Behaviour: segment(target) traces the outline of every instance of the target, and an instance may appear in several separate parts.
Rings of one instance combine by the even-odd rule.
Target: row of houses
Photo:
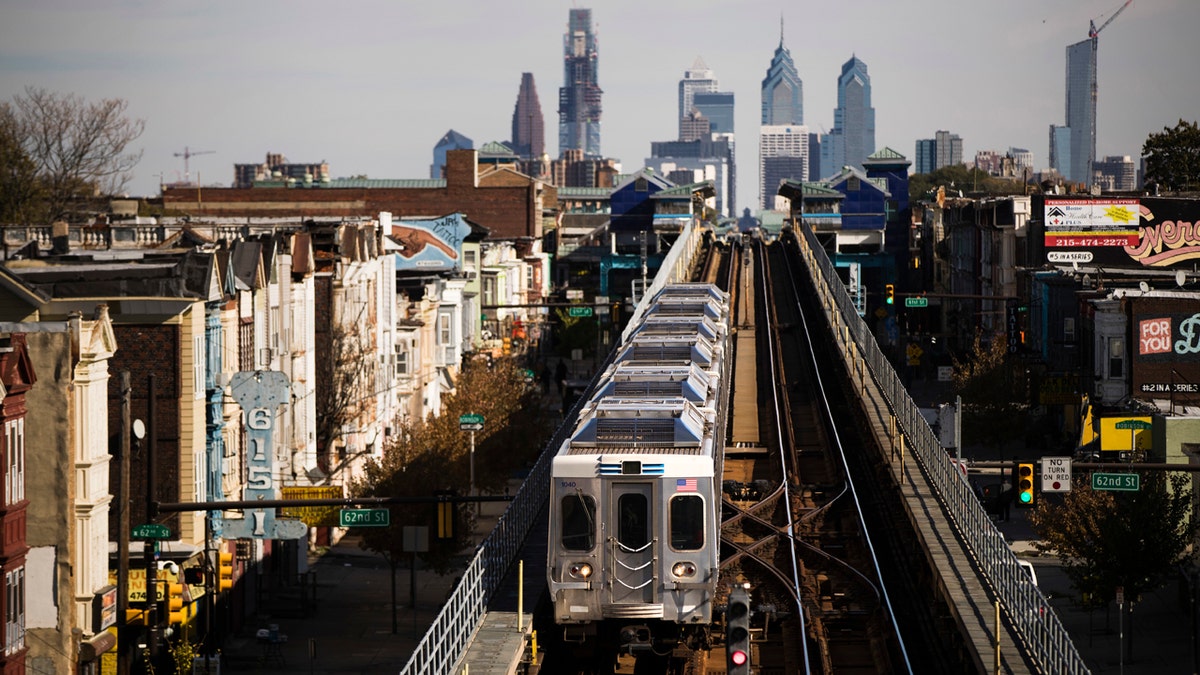
[[[450,152],[446,180],[402,186],[166,190],[150,216],[118,203],[112,216],[84,224],[8,225],[0,233],[0,368],[2,372],[6,506],[0,516],[5,537],[0,558],[7,579],[0,672],[112,672],[100,662],[122,658],[136,631],[119,610],[140,605],[153,578],[183,585],[186,606],[176,616],[179,631],[209,610],[218,636],[255,612],[264,587],[303,576],[308,546],[328,543],[338,532],[327,522],[295,523],[281,513],[215,508],[211,502],[278,497],[297,498],[343,495],[369,459],[380,457],[400,422],[438,414],[464,360],[478,353],[500,353],[516,334],[530,350],[545,346],[552,299],[564,298],[569,279],[600,290],[602,273],[621,257],[646,259],[647,236],[596,237],[579,247],[562,223],[611,210],[611,198],[579,194],[564,208],[553,188],[503,167],[480,166],[473,151]],[[653,255],[667,246],[661,242],[703,209],[712,185],[676,187],[653,175],[630,176],[621,187],[636,195],[619,206],[643,214]],[[551,260],[561,247],[564,259],[591,246],[608,250],[603,256],[561,262],[553,279]],[[222,561],[232,562],[233,589],[211,588]],[[150,567],[132,530],[158,537]]]

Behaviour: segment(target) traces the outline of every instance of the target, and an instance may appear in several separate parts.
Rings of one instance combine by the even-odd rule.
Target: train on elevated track
[[[728,293],[706,282],[666,284],[648,303],[592,389],[567,440],[552,461],[547,575],[555,619],[566,641],[614,646],[622,653],[665,652],[680,644],[695,649],[709,646],[720,563],[720,538],[722,458],[731,366]]]

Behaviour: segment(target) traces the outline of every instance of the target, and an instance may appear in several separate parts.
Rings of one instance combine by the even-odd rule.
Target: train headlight
[[[580,579],[586,579],[590,577],[593,571],[592,566],[587,563],[572,563],[569,568],[568,571],[571,576]]]
[[[693,562],[677,562],[673,565],[672,570],[673,575],[680,578],[691,577],[695,575],[697,571],[697,567]]]

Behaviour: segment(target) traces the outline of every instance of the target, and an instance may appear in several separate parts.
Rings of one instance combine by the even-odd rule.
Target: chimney
[[[447,152],[446,159],[445,173],[448,188],[463,187],[469,187],[474,188],[478,187],[477,178],[477,151],[473,149],[455,149]]]
[[[51,255],[61,255],[69,253],[70,249],[69,240],[69,226],[67,222],[63,220],[56,220],[51,225]]]

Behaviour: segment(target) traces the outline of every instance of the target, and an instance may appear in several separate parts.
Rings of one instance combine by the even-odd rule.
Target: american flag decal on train
[[[676,490],[681,492],[690,491],[697,491],[697,480],[694,478],[688,478],[686,479],[677,479],[676,484]]]

